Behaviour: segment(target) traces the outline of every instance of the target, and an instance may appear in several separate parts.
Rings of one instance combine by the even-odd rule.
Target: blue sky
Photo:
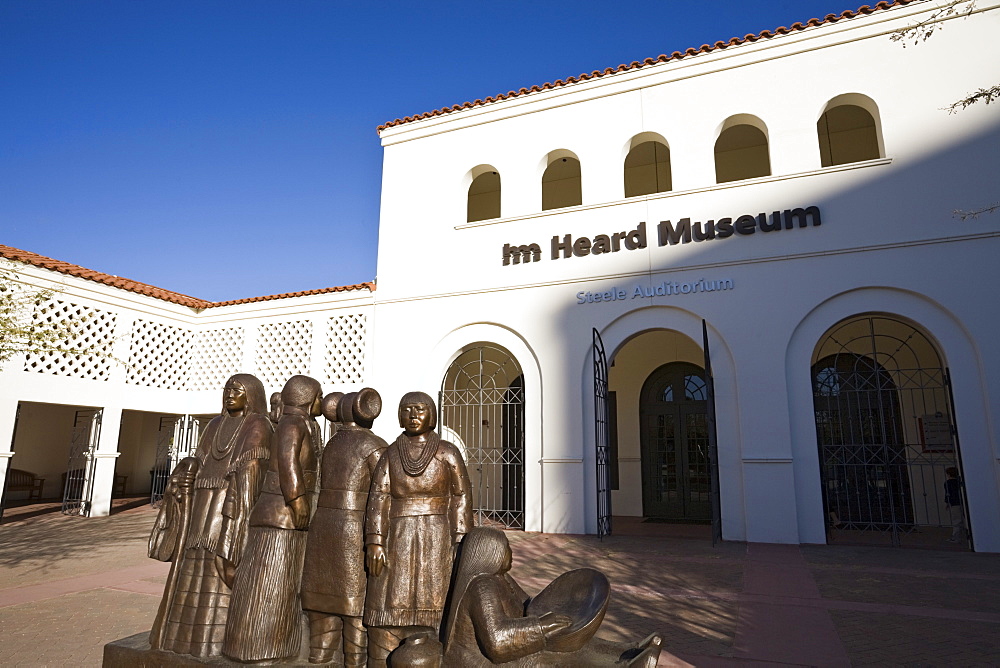
[[[537,84],[859,7],[860,0],[650,0],[643,3],[566,1],[376,3],[305,0],[99,0],[1,0],[0,5],[0,243],[209,300],[224,300],[364,282],[375,278],[382,151],[375,128],[386,121]]]

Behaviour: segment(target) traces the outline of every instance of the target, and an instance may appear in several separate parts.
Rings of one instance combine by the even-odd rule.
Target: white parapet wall
[[[263,298],[199,309],[137,292],[111,286],[93,280],[24,263],[5,262],[28,289],[55,289],[52,299],[35,307],[31,317],[41,321],[71,320],[80,323],[78,339],[66,343],[75,347],[96,347],[97,355],[74,355],[61,353],[17,355],[9,360],[0,375],[0,458],[13,458],[10,466],[30,471],[46,479],[46,497],[61,496],[77,414],[101,409],[99,436],[93,446],[93,500],[90,515],[107,514],[112,491],[132,492],[149,490],[148,470],[161,416],[212,415],[221,411],[221,388],[234,373],[252,373],[262,380],[268,393],[278,391],[290,376],[301,373],[319,379],[326,391],[353,391],[365,385],[371,358],[369,331],[372,320],[372,286],[353,286],[349,289],[293,297]],[[123,490],[114,490],[115,476],[128,476]],[[129,462],[116,462],[125,443],[129,449]],[[120,433],[124,425],[142,433]]]

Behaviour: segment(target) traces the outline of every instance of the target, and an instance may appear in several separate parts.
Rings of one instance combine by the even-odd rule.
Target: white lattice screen
[[[258,377],[266,387],[279,390],[290,377],[297,374],[309,374],[313,326],[310,321],[292,321],[286,322],[260,324],[258,328],[255,362]]]
[[[75,337],[58,342],[58,346],[79,350],[93,350],[96,354],[84,354],[52,353],[30,354],[26,355],[24,370],[28,371],[95,380],[108,380],[114,362],[108,357],[112,351],[116,318],[115,314],[94,308],[57,300],[50,300],[37,305],[32,314],[32,322],[41,325],[52,325],[72,320],[79,328]]]
[[[328,320],[325,356],[325,372],[329,383],[360,384],[364,382],[365,357],[365,345],[367,318],[365,314],[350,314],[332,317]]]
[[[194,339],[187,384],[187,389],[191,391],[214,390],[223,388],[228,378],[240,371],[244,344],[244,330],[240,326],[199,332],[194,335]]]
[[[136,320],[133,325],[126,382],[130,384],[181,390],[186,389],[187,375],[190,360],[192,337],[191,331],[168,325],[140,320]]]
[[[230,376],[242,372],[247,343],[245,327],[239,326],[200,331],[144,320],[135,320],[132,327],[127,364],[125,368],[126,383],[182,391],[220,390]],[[80,323],[79,337],[59,344],[77,349],[96,349],[101,355],[32,354],[25,357],[24,371],[107,381],[117,362],[109,358],[115,339],[116,313],[56,300],[37,305],[32,315],[34,322],[55,323],[68,320]],[[278,391],[293,374],[310,374],[314,323],[304,320],[261,324],[257,328],[254,372],[267,387]],[[357,386],[365,382],[367,317],[363,312],[329,317],[326,321],[322,337],[324,383]]]

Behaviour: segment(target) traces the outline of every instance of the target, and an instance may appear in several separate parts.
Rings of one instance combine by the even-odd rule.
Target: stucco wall
[[[438,388],[450,355],[482,338],[457,335],[468,328],[487,327],[519,342],[541,394],[526,394],[527,410],[538,412],[537,443],[528,447],[527,460],[538,482],[539,516],[531,528],[553,531],[596,530],[591,330],[598,329],[611,356],[638,333],[669,328],[701,343],[700,320],[708,322],[717,386],[723,531],[727,538],[771,542],[825,542],[809,370],[812,351],[825,331],[844,317],[867,312],[894,314],[914,322],[934,339],[953,374],[963,457],[978,464],[966,480],[976,504],[977,549],[1000,550],[996,415],[1000,376],[991,341],[999,320],[987,287],[997,280],[998,229],[994,219],[960,223],[951,212],[995,201],[994,174],[1000,172],[1000,124],[993,109],[979,105],[952,116],[941,109],[988,82],[971,62],[999,62],[997,4],[983,5],[971,18],[951,21],[930,40],[905,50],[887,36],[933,11],[933,3],[913,5],[776,38],[389,128],[381,133],[385,152],[373,377],[388,402],[405,390]],[[870,99],[879,125],[881,158],[822,169],[816,123],[832,99]],[[712,146],[728,118],[752,114],[766,127],[772,176],[716,185]],[[817,206],[823,224],[660,246],[657,224],[712,221]],[[633,137],[645,132],[660,134],[670,146],[674,191],[624,200],[622,168]],[[541,212],[541,176],[550,158],[566,152],[579,156],[582,168],[582,206]],[[486,164],[500,172],[502,218],[466,224],[466,198],[473,168]],[[645,248],[552,259],[553,242],[636,231],[645,222]],[[540,260],[503,265],[503,248],[536,243]],[[701,281],[730,281],[732,288],[704,293]],[[677,294],[634,296],[668,283]],[[634,510],[634,500],[619,490],[620,508]],[[601,303],[578,303],[588,293],[602,293]],[[619,415],[634,409],[619,399]],[[620,422],[620,439],[633,427]]]

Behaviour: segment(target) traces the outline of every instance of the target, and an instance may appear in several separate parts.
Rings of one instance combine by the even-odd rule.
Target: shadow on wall
[[[851,248],[862,251],[878,245],[912,240],[935,239],[997,232],[1000,216],[996,214],[962,222],[953,212],[990,205],[1000,198],[994,170],[1000,150],[1000,119],[962,141],[900,164],[865,167],[867,180],[849,178],[849,187],[836,171],[804,177],[794,186],[794,201],[790,201],[785,180],[750,183],[726,193],[736,210],[719,211],[702,205],[712,199],[697,193],[685,198],[653,200],[646,204],[676,221],[686,216],[705,222],[716,217],[737,216],[816,205],[823,212],[822,226],[776,234],[758,232],[754,234],[657,247],[657,218],[647,217],[647,241],[651,272],[664,272],[655,276],[627,278],[629,287],[658,285],[665,280],[683,282],[722,277],[738,269],[742,276],[756,279],[736,286],[738,293],[726,301],[727,316],[743,318],[746,323],[758,322],[762,316],[775,323],[785,346],[798,321],[820,302],[842,291],[866,286],[865,281],[901,282],[909,289],[935,300],[931,273],[911,265],[895,264],[895,269],[840,261],[836,252]],[[554,346],[547,351],[552,367],[571,370],[570,383],[583,382],[579,395],[585,402],[592,396],[591,326],[601,330],[625,312],[654,305],[666,305],[688,310],[700,318],[699,296],[682,294],[631,300],[609,304],[578,304],[574,294],[579,290],[608,291],[612,285],[622,288],[622,278],[567,285],[564,306],[552,308],[552,331],[578,332],[574,345]],[[798,255],[808,262],[834,267],[843,274],[823,276],[824,280],[843,280],[815,303],[775,302],[775,295],[796,286],[780,282],[789,278],[786,266],[762,261]],[[572,436],[584,444],[588,530],[593,530],[592,521],[596,500],[594,424],[581,424]],[[966,276],[969,284],[979,284],[975,266],[948,267],[951,280]],[[574,258],[572,262],[592,262],[594,275],[600,275],[602,256]],[[784,388],[785,368],[775,368],[775,386]],[[639,220],[615,221],[625,232],[634,228]],[[678,210],[678,203],[687,201],[698,209]],[[790,252],[782,239],[793,239],[795,252]],[[701,297],[726,299],[726,292]],[[743,336],[730,328],[721,335]],[[710,330],[713,326],[712,315],[706,315]],[[810,281],[809,274],[802,274],[801,281]],[[892,304],[885,304],[885,312],[892,312]],[[671,329],[671,322],[663,322],[663,329]],[[557,232],[568,225],[563,219]],[[716,383],[736,381],[718,378]],[[943,122],[953,121],[942,113]],[[740,453],[732,453],[738,464]],[[582,411],[591,416],[592,408]]]

